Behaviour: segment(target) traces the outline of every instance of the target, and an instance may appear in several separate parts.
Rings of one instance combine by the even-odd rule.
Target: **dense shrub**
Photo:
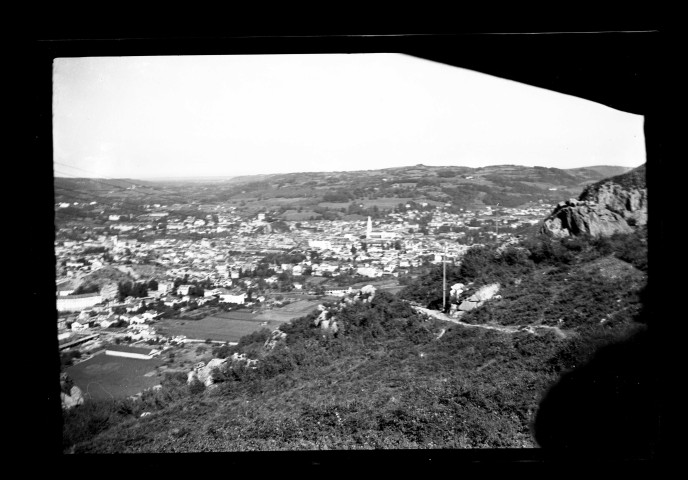
[[[612,255],[631,264],[642,271],[647,271],[647,259],[648,255],[647,238],[647,232],[646,228],[639,228],[634,233],[628,234],[622,234],[618,233],[608,237],[600,237],[593,240],[592,244],[598,254],[602,256],[607,255]]]
[[[516,246],[509,246],[501,250],[491,246],[477,246],[469,249],[461,260],[460,266],[446,266],[446,280],[448,286],[458,282],[466,284],[474,281],[478,285],[495,282],[505,284],[531,271],[535,266],[526,249]],[[400,298],[417,302],[428,308],[439,308],[442,304],[443,267],[434,267],[430,272],[411,282],[398,294]]]

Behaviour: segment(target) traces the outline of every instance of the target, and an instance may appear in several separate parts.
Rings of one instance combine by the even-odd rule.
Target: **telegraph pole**
[[[443,297],[443,310],[441,311],[445,312],[446,310],[446,263],[447,247],[445,243],[444,248],[444,253],[442,261],[443,265],[443,291],[442,289]]]

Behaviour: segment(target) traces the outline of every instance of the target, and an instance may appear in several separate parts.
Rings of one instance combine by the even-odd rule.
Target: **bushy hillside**
[[[319,311],[280,327],[287,336],[266,348],[270,332],[258,332],[243,339],[237,347],[215,349],[215,357],[229,357],[236,353],[258,361],[253,369],[243,360],[231,360],[213,374],[217,383],[208,389],[198,382],[187,386],[185,375],[169,376],[160,390],[146,392],[140,400],[89,402],[64,414],[64,451],[82,453],[412,448],[490,448],[535,446],[532,424],[544,395],[563,373],[583,364],[602,346],[622,340],[646,328],[638,322],[645,279],[642,248],[629,252],[628,245],[642,246],[645,238],[629,236],[602,240],[583,239],[560,241],[539,237],[505,249],[474,248],[453,273],[455,279],[479,284],[496,281],[503,285],[502,296],[461,318],[478,326],[469,327],[423,317],[403,299],[379,291],[370,302],[357,301],[337,306],[337,332],[315,325]],[[480,327],[484,325],[541,324],[561,328],[507,333]],[[442,279],[435,271],[416,284],[431,293]]]

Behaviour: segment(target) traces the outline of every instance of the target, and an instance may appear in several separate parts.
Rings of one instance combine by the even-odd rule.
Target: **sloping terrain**
[[[237,347],[218,349],[213,354],[222,357],[241,352],[259,361],[254,370],[239,362],[229,362],[229,367],[216,373],[216,384],[207,389],[187,387],[185,375],[168,377],[159,391],[145,393],[139,401],[93,403],[65,413],[65,449],[82,453],[407,448],[490,448],[535,446],[531,427],[544,395],[561,374],[588,361],[601,346],[619,341],[646,328],[636,321],[641,312],[645,273],[593,242],[582,246],[544,238],[537,241],[554,243],[560,247],[526,244],[530,253],[517,258],[512,251],[477,250],[456,274],[462,280],[478,285],[498,280],[504,286],[501,299],[493,300],[461,317],[462,322],[493,325],[549,325],[567,332],[563,336],[546,329],[516,331],[473,328],[421,316],[403,299],[378,291],[372,302],[355,302],[343,307],[337,315],[338,332],[316,325],[317,312],[279,327],[287,336],[272,349],[264,347],[267,338],[260,331],[244,338]],[[419,280],[439,286],[435,274]],[[469,262],[484,262],[478,270]]]

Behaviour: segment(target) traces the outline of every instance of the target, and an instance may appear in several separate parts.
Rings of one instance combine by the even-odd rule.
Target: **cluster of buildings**
[[[500,208],[498,212],[489,207],[480,210],[451,213],[441,205],[430,208],[417,209],[408,204],[405,211],[391,213],[380,219],[285,222],[289,230],[272,231],[264,213],[242,220],[232,207],[183,218],[173,217],[159,205],[134,220],[129,216],[112,214],[108,225],[79,226],[81,239],[68,238],[58,232],[55,248],[57,277],[57,308],[59,312],[80,312],[69,324],[69,331],[84,331],[96,325],[106,328],[114,322],[123,322],[130,327],[128,334],[133,338],[154,338],[156,332],[149,324],[156,317],[150,312],[139,315],[130,313],[140,308],[140,302],[125,302],[123,315],[116,301],[117,288],[112,286],[95,292],[76,295],[68,280],[76,280],[106,266],[126,271],[137,264],[154,266],[158,288],[149,292],[151,298],[173,308],[190,300],[194,281],[210,285],[200,298],[192,296],[198,306],[217,297],[221,302],[241,304],[247,301],[247,290],[255,285],[254,273],[265,266],[262,262],[268,253],[288,253],[299,261],[269,264],[272,274],[260,277],[268,287],[278,284],[281,279],[295,277],[292,287],[296,290],[304,289],[303,276],[334,277],[345,274],[370,278],[395,277],[426,262],[439,263],[445,258],[457,261],[470,246],[464,239],[471,230],[482,230],[502,241],[509,241],[512,237],[510,230],[522,225],[536,223],[551,210],[551,205],[542,204],[526,209]],[[152,228],[159,232],[153,239],[125,233],[142,233]],[[326,295],[343,295],[346,289],[325,287]],[[177,230],[195,234],[196,238],[174,234]],[[165,230],[158,229],[159,221],[165,221]],[[185,284],[173,283],[182,277]]]
[[[428,212],[415,209],[408,205],[405,212],[391,213],[379,220],[283,222],[290,228],[287,232],[271,232],[264,213],[243,221],[233,210],[169,221],[166,233],[147,240],[112,229],[122,224],[120,220],[113,220],[108,233],[84,230],[85,241],[64,239],[56,242],[57,278],[78,277],[97,270],[106,265],[154,265],[163,269],[167,280],[186,277],[191,280],[208,281],[217,287],[228,288],[237,287],[236,280],[257,269],[267,253],[304,253],[305,260],[297,264],[270,265],[277,275],[286,271],[294,275],[335,276],[341,273],[353,273],[368,277],[398,274],[406,269],[420,265],[425,261],[438,261],[445,250],[450,258],[459,258],[468,247],[467,236],[471,231],[479,230],[500,240],[508,240],[511,230],[523,225],[536,223],[551,210],[551,205],[542,204],[526,209],[501,208],[497,214],[490,206],[478,211],[450,213],[440,205]],[[76,297],[62,290],[59,302],[68,310],[99,303],[95,295]],[[171,225],[194,232],[199,238],[175,236]],[[167,218],[168,211],[154,211],[146,215]],[[147,229],[150,224],[127,225],[135,229]],[[216,236],[219,227],[223,229],[223,236]],[[275,278],[267,278],[268,283],[275,283]]]

